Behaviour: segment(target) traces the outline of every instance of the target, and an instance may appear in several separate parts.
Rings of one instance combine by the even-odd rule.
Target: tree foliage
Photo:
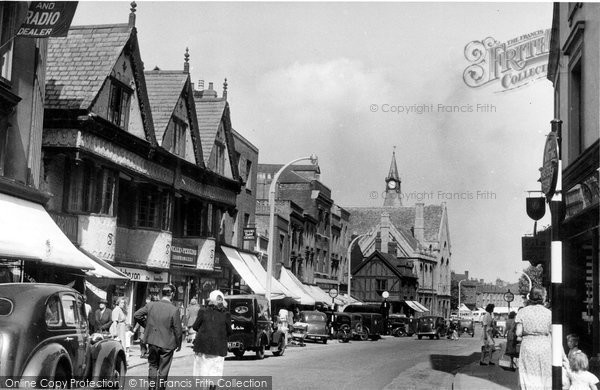
[[[537,266],[530,266],[523,270],[530,278],[532,283],[532,287],[543,287],[543,267],[541,264]],[[521,275],[519,279],[519,294],[525,298],[529,292],[529,282],[525,276]]]

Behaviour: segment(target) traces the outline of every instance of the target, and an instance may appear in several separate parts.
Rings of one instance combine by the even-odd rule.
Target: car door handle
[[[64,340],[67,341],[71,341],[75,338],[69,337],[68,337]]]

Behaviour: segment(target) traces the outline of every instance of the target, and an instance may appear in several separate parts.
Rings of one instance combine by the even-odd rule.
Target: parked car
[[[459,336],[463,334],[464,333],[470,334],[472,338],[474,335],[474,321],[472,320],[460,319],[458,323],[458,327],[457,328]]]
[[[329,333],[328,322],[326,314],[320,311],[301,311],[299,321],[308,324],[306,336],[305,338],[311,340],[317,340],[322,342],[326,344],[329,337]]]
[[[392,314],[388,318],[388,325],[390,330],[390,334],[397,337],[402,336],[411,336],[415,333],[415,329],[416,321],[412,318],[408,318],[404,315]]]
[[[384,332],[384,327],[383,316],[378,313],[356,313],[362,315],[363,330],[367,333],[369,338],[373,340],[378,340]]]
[[[50,381],[71,386],[71,380],[89,380],[98,381],[105,380],[107,387],[123,387],[126,370],[126,354],[119,340],[105,339],[101,334],[88,335],[88,321],[82,295],[73,289],[62,285],[35,283],[8,283],[0,285],[0,378],[14,380],[22,378],[42,386]],[[0,388],[4,388],[7,383],[0,382]]]
[[[228,350],[234,354],[237,358],[241,358],[246,351],[254,351],[258,359],[263,359],[265,355],[265,350],[275,347],[272,353],[276,356],[280,356],[284,353],[286,346],[285,334],[281,331],[273,331],[273,323],[271,319],[268,302],[263,295],[234,295],[225,297],[231,315],[232,325],[232,333],[229,337],[228,342]]]
[[[368,340],[368,333],[365,332],[363,328],[363,318],[360,314],[341,312],[333,312],[333,318],[331,321],[331,325],[333,329],[333,334],[339,337],[339,333],[342,329],[344,334],[343,338],[347,337],[351,339]]]
[[[429,336],[430,340],[434,338],[439,339],[441,335],[446,335],[447,331],[446,321],[443,317],[437,316],[426,316],[418,318],[417,323],[417,328],[416,332],[418,339],[422,339],[423,336]]]

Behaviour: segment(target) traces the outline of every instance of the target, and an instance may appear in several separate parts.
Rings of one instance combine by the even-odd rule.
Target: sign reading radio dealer
[[[558,175],[558,149],[557,136],[555,131],[551,131],[547,137],[544,149],[543,163],[540,169],[541,176],[539,180],[541,183],[541,190],[546,195],[547,199],[551,199],[554,194],[556,188]]]
[[[171,263],[172,265],[192,267],[196,267],[197,263],[198,253],[198,246],[187,244],[176,239],[173,239],[171,249]]]
[[[78,2],[61,1],[63,2],[51,2],[35,1],[30,4],[26,19],[21,25],[16,36],[35,38],[60,37],[66,37],[77,7]]]

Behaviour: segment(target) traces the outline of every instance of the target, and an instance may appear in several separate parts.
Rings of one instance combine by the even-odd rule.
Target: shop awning
[[[304,288],[303,285],[291,271],[285,268],[281,268],[281,274],[279,280],[286,288],[296,295],[298,295],[300,304],[305,305],[315,305],[315,299],[309,295]]]
[[[241,252],[240,250],[239,254],[246,263],[252,271],[259,281],[261,281],[266,291],[266,287],[267,273],[255,255],[249,253]],[[300,297],[289,290],[281,284],[278,280],[271,276],[271,299],[279,299],[285,297],[290,297],[299,300]]]
[[[308,291],[311,296],[318,302],[322,302],[329,305],[332,303],[332,299],[329,294],[317,286],[304,284],[304,286]],[[342,306],[344,303],[342,300],[336,297],[333,302]]]
[[[103,278],[125,280],[129,280],[129,277],[117,269],[107,262],[97,257],[91,253],[84,249],[80,247],[79,250],[89,257],[94,263],[94,270],[90,270],[86,271],[87,275],[97,278]]]
[[[425,312],[430,310],[425,307],[418,302],[417,301],[413,301],[405,300],[406,304],[412,309],[417,312]]]
[[[92,271],[95,267],[89,258],[76,248],[56,224],[42,205],[0,193],[0,257],[13,259],[36,260],[45,264]]]
[[[222,250],[236,271],[244,281],[250,288],[255,294],[265,294],[266,290],[262,283],[261,283],[250,269],[248,265],[244,261],[238,252],[238,251],[232,248],[221,246]]]
[[[90,291],[100,299],[107,299],[107,292],[97,287],[88,281],[86,279],[85,283],[86,289]]]

